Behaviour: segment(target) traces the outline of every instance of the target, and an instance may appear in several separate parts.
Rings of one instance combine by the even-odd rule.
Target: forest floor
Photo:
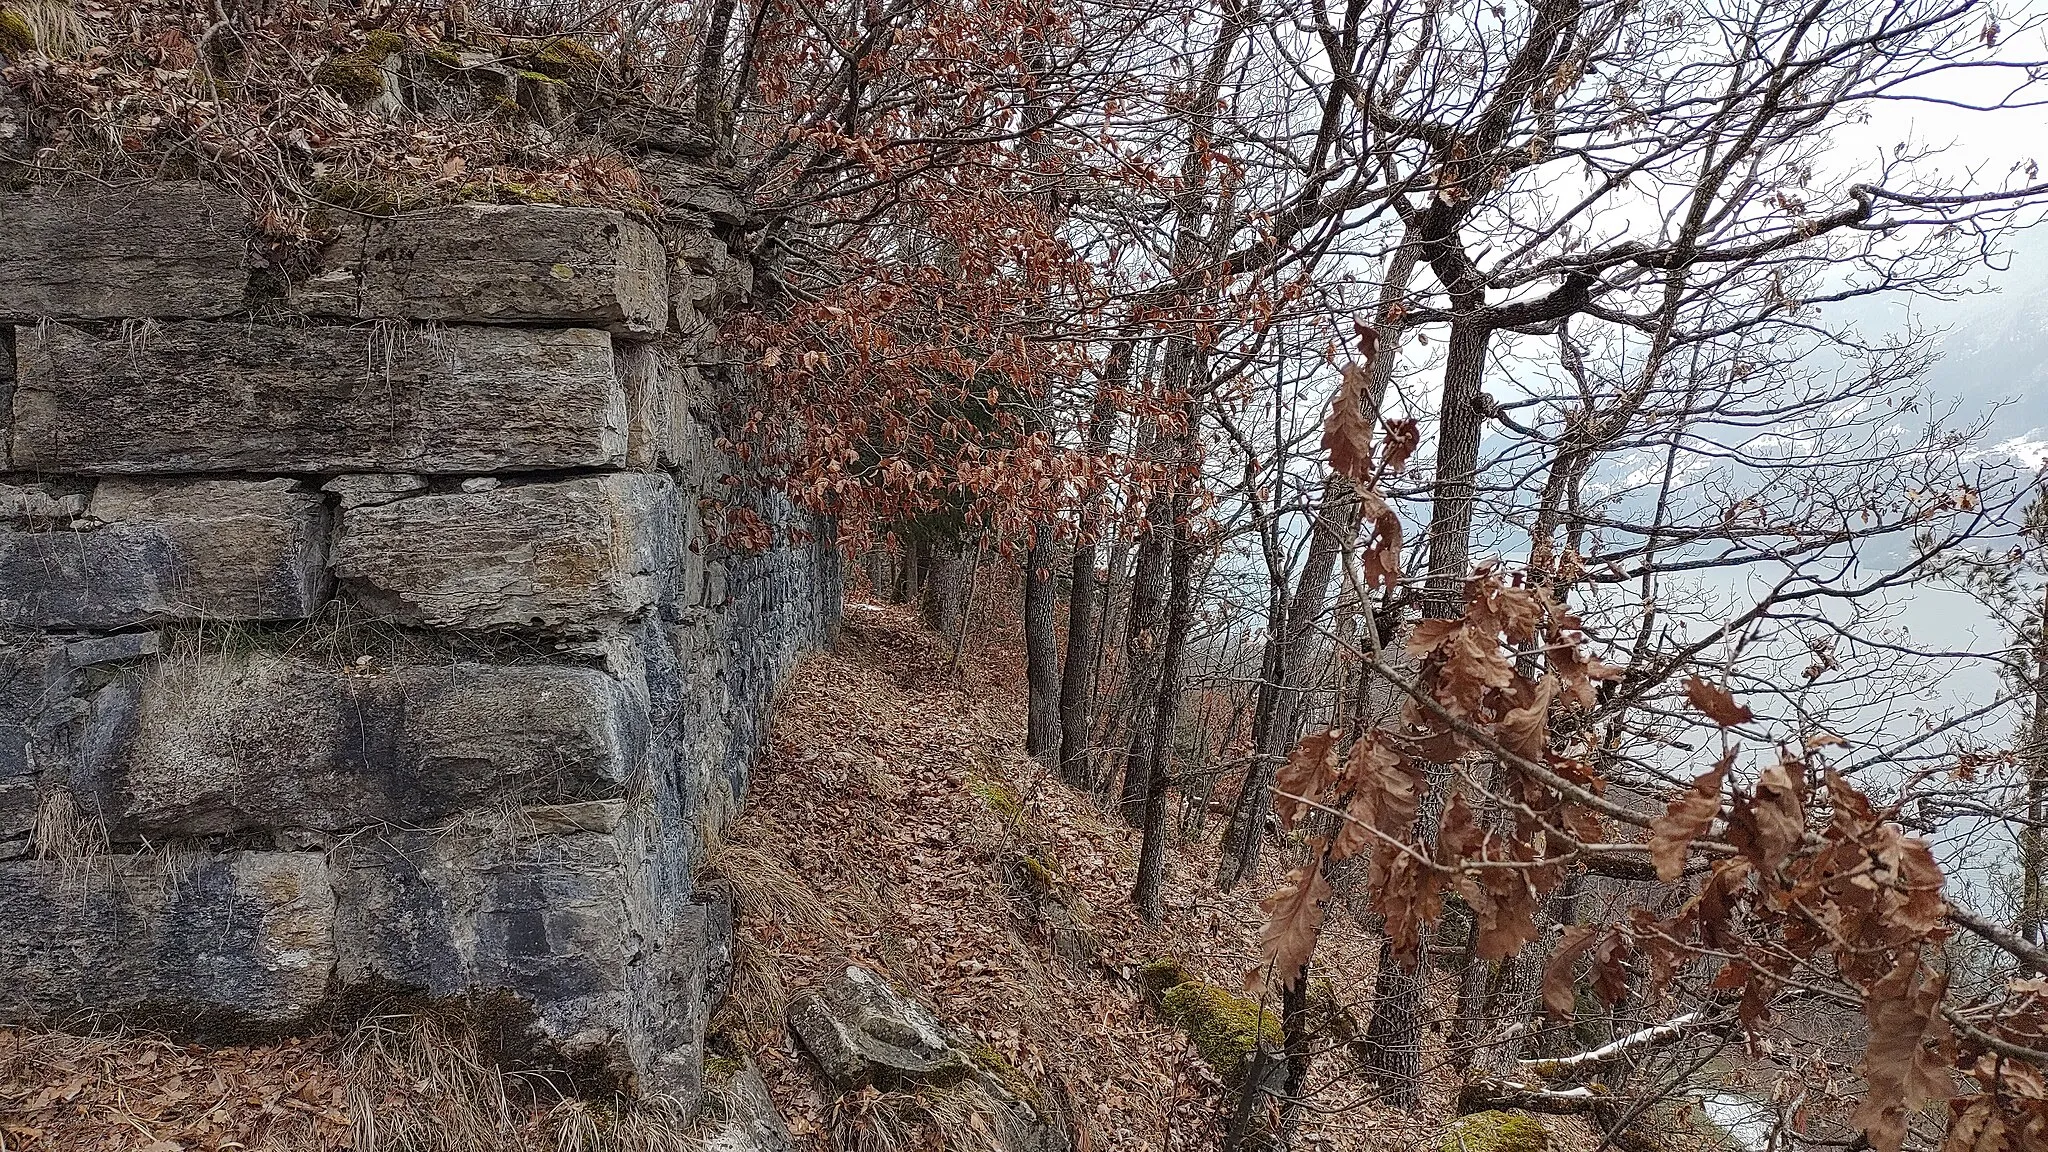
[[[855,962],[890,975],[955,1029],[1000,1054],[1074,1130],[1076,1151],[1213,1149],[1236,1097],[1183,1035],[1145,1003],[1137,976],[1146,963],[1170,957],[1207,982],[1236,991],[1257,958],[1261,899],[1286,865],[1270,849],[1258,874],[1229,894],[1213,887],[1214,833],[1173,846],[1162,923],[1142,924],[1130,901],[1137,851],[1136,832],[1021,754],[1025,696],[1013,591],[989,588],[956,667],[949,646],[899,606],[850,601],[837,648],[805,658],[778,700],[770,753],[756,769],[744,810],[729,822],[705,869],[732,887],[739,906],[734,988],[717,1024],[752,1050],[804,1152],[893,1146],[878,1135],[916,1129],[916,1101],[900,1093],[825,1094],[781,1022],[787,999]],[[143,1152],[362,1150],[372,1113],[387,1136],[399,1120],[434,1149],[536,1150],[630,1146],[614,1139],[586,1143],[591,1113],[579,1103],[504,1112],[508,1081],[458,1047],[382,1060],[362,1028],[278,1043],[204,1049],[148,1034],[85,1035],[0,1029],[0,1151]],[[1452,1080],[1435,1033],[1425,1037],[1426,1101],[1417,1111],[1376,1106],[1342,1043],[1324,1041],[1312,1072],[1317,1106],[1302,1117],[1296,1148],[1438,1152],[1451,1114]],[[1317,956],[1319,1002],[1362,1021],[1379,944],[1365,921],[1339,900]],[[1020,872],[1040,870],[1092,947],[1056,949],[1037,918]],[[1546,1117],[1554,1152],[1591,1148],[1598,1141],[1577,1121]],[[511,1124],[520,1138],[464,1140],[466,1126]]]
[[[806,1060],[778,1027],[777,1003],[854,962],[885,973],[924,999],[947,1025],[972,1033],[1038,1084],[1091,1150],[1214,1149],[1236,1098],[1181,1033],[1146,1004],[1137,976],[1146,963],[1169,957],[1208,982],[1237,992],[1258,958],[1262,899],[1288,865],[1265,851],[1259,873],[1227,894],[1213,886],[1220,815],[1208,821],[1209,836],[1173,846],[1161,924],[1144,925],[1131,902],[1139,836],[1118,817],[1022,755],[1025,703],[1020,631],[997,605],[1015,600],[999,592],[978,614],[956,669],[948,645],[901,606],[850,601],[837,649],[806,658],[778,703],[771,750],[712,864],[740,890],[740,973],[728,1024],[747,1033],[785,1114],[818,1152],[852,1142],[872,1108],[914,1106],[914,1101],[832,1100],[818,1090]],[[1377,1106],[1342,1044],[1325,1040],[1312,1072],[1317,1108],[1303,1117],[1296,1148],[1438,1150],[1454,1092],[1439,1036],[1425,1037],[1426,1099],[1418,1111]],[[1319,999],[1362,1022],[1378,954],[1379,939],[1341,902],[1332,911],[1317,955]],[[1082,910],[1099,945],[1091,959],[1062,958],[1035,927],[1019,865],[1028,857],[1052,872],[1063,904]],[[1556,1149],[1597,1144],[1577,1121],[1550,1119]]]

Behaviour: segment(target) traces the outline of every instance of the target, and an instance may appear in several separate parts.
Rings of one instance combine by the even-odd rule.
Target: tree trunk
[[[1060,674],[1058,642],[1055,630],[1056,594],[1051,570],[1055,559],[1051,526],[1039,525],[1034,529],[1033,544],[1025,557],[1023,618],[1028,688],[1027,754],[1048,767],[1057,767],[1060,750]]]
[[[2034,688],[2031,720],[2024,759],[2027,777],[2027,822],[2021,830],[2022,897],[2017,932],[2022,938],[2036,944],[2048,943],[2043,937],[2048,924],[2048,836],[2044,836],[2042,821],[2048,813],[2048,589],[2044,589],[2043,615],[2039,623],[2034,652]]]
[[[1120,798],[1123,817],[1134,827],[1142,826],[1153,751],[1167,601],[1167,584],[1173,529],[1173,495],[1161,492],[1148,510],[1130,597],[1129,626],[1126,638],[1126,695],[1132,706]]]
[[[1089,749],[1091,717],[1094,709],[1096,637],[1103,613],[1096,563],[1097,543],[1102,517],[1102,496],[1099,490],[1090,493],[1082,508],[1080,532],[1074,549],[1069,599],[1067,645],[1059,692],[1059,764],[1062,777],[1072,788],[1088,789],[1094,781]],[[1115,393],[1128,383],[1133,342],[1124,339],[1113,347],[1095,398],[1089,429],[1090,454],[1100,458],[1109,448],[1115,417]]]
[[[965,593],[968,563],[957,539],[927,541],[920,549],[924,563],[921,567],[922,586],[919,590],[920,609],[928,626],[949,639],[957,633],[965,611]]]
[[[1170,805],[1168,797],[1173,761],[1173,737],[1176,726],[1187,636],[1192,622],[1194,541],[1188,524],[1189,500],[1183,491],[1173,500],[1170,602],[1155,711],[1143,811],[1143,835],[1134,902],[1146,923],[1157,923],[1162,915],[1162,887],[1166,860]]]

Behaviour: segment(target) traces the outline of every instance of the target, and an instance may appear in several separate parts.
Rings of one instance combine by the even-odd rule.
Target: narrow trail
[[[984,616],[954,674],[946,642],[922,628],[906,607],[854,602],[835,650],[806,658],[779,699],[770,753],[753,778],[748,803],[709,865],[735,887],[740,905],[738,975],[724,1023],[746,1033],[791,1126],[820,1150],[885,1121],[865,1113],[892,1107],[885,1098],[831,1104],[817,1090],[806,1060],[780,1031],[777,1004],[853,962],[884,973],[922,998],[951,1026],[971,1032],[1035,1085],[1055,1109],[1075,1120],[1093,1149],[1208,1149],[1216,1147],[1232,1095],[1181,1033],[1145,1004],[1136,976],[1145,963],[1170,957],[1207,982],[1237,990],[1258,956],[1259,900],[1279,875],[1275,861],[1231,895],[1212,888],[1213,844],[1181,845],[1173,854],[1163,923],[1139,923],[1129,898],[1136,867],[1136,835],[1021,753],[1024,698],[1020,634],[999,612]],[[1340,1050],[1317,1065],[1325,1100],[1346,1102],[1344,1111],[1307,1118],[1302,1147],[1435,1149],[1440,1124],[1367,1104]],[[1377,943],[1346,916],[1336,916],[1321,962],[1368,975]],[[1326,992],[1340,1001],[1370,988],[1369,979],[1330,982]],[[1048,887],[1058,906],[1050,926],[1043,912]]]

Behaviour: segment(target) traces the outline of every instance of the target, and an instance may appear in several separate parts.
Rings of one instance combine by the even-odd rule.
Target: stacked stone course
[[[532,1056],[640,1090],[694,1096],[731,911],[691,885],[705,836],[745,785],[776,685],[835,620],[840,589],[829,534],[772,493],[728,486],[737,466],[716,450],[716,319],[752,282],[706,218],[651,222],[593,207],[468,205],[346,225],[296,282],[267,267],[235,201],[202,183],[68,184],[0,194],[0,972],[0,1019],[49,1021],[88,1011],[202,1037],[303,1027],[400,996],[471,1005]],[[706,531],[707,508],[746,503],[778,530],[773,548],[734,552]]]

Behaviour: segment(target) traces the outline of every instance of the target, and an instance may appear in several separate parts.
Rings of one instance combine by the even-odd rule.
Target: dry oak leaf
[[[1684,687],[1688,702],[1722,728],[1731,727],[1754,720],[1754,714],[1749,708],[1738,703],[1726,688],[1707,682],[1697,677],[1690,677],[1685,682]]]
[[[1542,978],[1542,1001],[1546,1010],[1553,1018],[1571,1020],[1576,1001],[1576,988],[1573,976],[1573,969],[1577,961],[1590,947],[1596,928],[1590,924],[1567,927],[1559,944],[1547,963]]]
[[[1668,804],[1664,813],[1652,826],[1649,841],[1650,853],[1659,878],[1663,883],[1675,883],[1683,873],[1685,856],[1693,840],[1704,834],[1719,811],[1721,787],[1733,759],[1732,749],[1710,770],[1696,779],[1691,788]]]
[[[1305,736],[1276,774],[1274,803],[1277,816],[1283,828],[1291,828],[1312,802],[1320,803],[1324,793],[1336,776],[1338,764],[1337,745],[1342,735],[1342,730],[1332,729]]]
[[[1922,980],[1919,952],[1910,950],[1891,972],[1868,988],[1864,1008],[1869,1034],[1862,1070],[1867,1092],[1851,1121],[1865,1132],[1877,1152],[1898,1152],[1906,1135],[1907,1114],[1929,1101],[1948,1099],[1954,1092],[1950,1073],[1955,1061],[1954,1040],[1939,1010],[1948,985],[1946,973]]]
[[[1303,972],[1314,949],[1324,913],[1323,905],[1333,892],[1322,874],[1322,854],[1318,850],[1308,863],[1289,872],[1280,888],[1259,903],[1267,918],[1261,938],[1261,953],[1265,963],[1247,976],[1247,984],[1257,981],[1259,973],[1269,968],[1278,975],[1281,988],[1290,988]]]
[[[1399,418],[1384,421],[1384,431],[1382,447],[1385,469],[1389,472],[1401,472],[1419,445],[1419,425],[1414,419]]]
[[[1341,773],[1342,786],[1352,793],[1344,822],[1338,830],[1333,849],[1334,858],[1345,859],[1355,855],[1374,843],[1373,829],[1405,840],[1419,805],[1417,779],[1399,752],[1375,730],[1354,742]]]
[[[1346,364],[1342,371],[1342,382],[1326,422],[1322,442],[1334,471],[1356,482],[1364,483],[1370,478],[1372,470],[1371,451],[1372,418],[1363,410],[1368,379],[1366,370],[1357,364]]]
[[[1737,801],[1731,821],[1731,836],[1762,872],[1768,872],[1784,860],[1801,843],[1805,830],[1800,781],[1790,770],[1803,765],[1781,761],[1761,774],[1753,796]]]

